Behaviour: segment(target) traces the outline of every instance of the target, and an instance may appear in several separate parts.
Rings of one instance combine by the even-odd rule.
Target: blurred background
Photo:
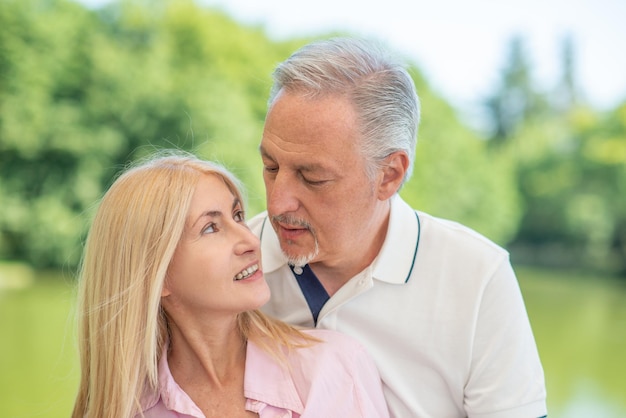
[[[407,60],[422,100],[422,115],[414,176],[401,193],[415,208],[467,224],[510,250],[545,369],[550,417],[626,417],[626,133],[626,30],[626,4],[620,0],[496,2],[480,1],[405,2],[390,0],[378,5],[322,0],[312,3],[265,1],[130,0],[126,1],[0,0],[0,418],[69,417],[78,380],[73,309],[75,276],[89,222],[102,193],[127,163],[163,148],[181,148],[223,163],[242,179],[248,190],[248,214],[264,210],[264,194],[258,150],[272,68],[297,48],[313,39],[339,35],[360,35],[380,40]]]

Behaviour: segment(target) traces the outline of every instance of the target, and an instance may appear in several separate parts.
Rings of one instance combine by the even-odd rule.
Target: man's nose
[[[285,213],[294,212],[298,209],[299,205],[298,190],[298,185],[294,178],[287,173],[283,173],[279,172],[271,181],[266,182],[266,195],[268,212],[272,215],[276,215]]]

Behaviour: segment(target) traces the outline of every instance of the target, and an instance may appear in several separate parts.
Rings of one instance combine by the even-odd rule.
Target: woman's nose
[[[238,237],[236,247],[235,245],[235,250],[237,254],[244,254],[247,252],[254,252],[259,251],[260,247],[260,241],[258,237],[248,228],[246,224],[238,223],[237,226],[237,232]]]

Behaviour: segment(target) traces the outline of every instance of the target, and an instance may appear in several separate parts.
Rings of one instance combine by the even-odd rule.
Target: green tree
[[[413,178],[403,187],[402,196],[415,207],[435,215],[457,221],[472,227],[500,244],[507,244],[517,231],[521,214],[518,190],[515,183],[515,165],[509,160],[509,156],[497,149],[489,149],[488,143],[463,125],[450,105],[435,95],[421,78],[418,73],[414,71],[413,76],[416,81],[422,105],[422,120],[418,135],[415,166]]]
[[[237,172],[247,183],[260,185],[260,171],[255,144],[260,134],[264,101],[260,93],[267,90],[267,82],[258,74],[269,74],[274,63],[281,55],[281,48],[272,44],[259,30],[242,28],[224,15],[200,8],[192,2],[166,1],[158,3],[120,2],[96,13],[69,1],[24,0],[2,2],[0,12],[0,80],[0,191],[3,201],[0,217],[0,259],[24,259],[39,267],[75,265],[81,252],[76,244],[86,228],[84,212],[90,208],[115,174],[128,162],[161,148],[189,149],[220,160],[226,165],[239,164]],[[261,199],[257,197],[252,203],[259,209]]]
[[[249,212],[253,214],[265,208],[261,164],[258,151],[273,67],[308,40],[270,41],[260,28],[242,26],[223,14],[189,0],[123,0],[94,11],[67,0],[8,0],[0,2],[0,157],[0,259],[24,260],[38,267],[76,266],[81,254],[79,242],[86,232],[91,209],[116,174],[128,163],[164,147],[191,150],[203,157],[220,161],[242,179],[249,192]],[[412,72],[420,91],[424,113],[415,177],[402,191],[410,202],[435,214],[466,223],[504,243],[516,229],[518,218],[515,190],[507,163],[460,123],[451,108],[431,91],[415,67]]]
[[[563,119],[529,129],[515,140],[515,151],[522,157],[519,164],[521,189],[526,201],[527,208],[515,246],[524,248],[532,262],[551,265],[589,268],[615,272],[626,271],[624,224],[626,224],[625,184],[626,180],[626,131],[624,123],[625,105],[606,115],[599,115],[587,108],[573,108]],[[533,139],[536,147],[532,156],[529,152]],[[542,145],[544,150],[537,151]]]
[[[566,111],[582,103],[581,93],[577,81],[575,64],[576,52],[573,40],[571,36],[566,36],[563,40],[561,46],[561,76],[555,92],[553,105],[557,110]]]
[[[527,121],[545,112],[546,108],[543,96],[536,91],[532,77],[532,65],[525,47],[524,39],[519,35],[512,38],[509,43],[509,50],[502,73],[501,82],[496,88],[496,92],[486,100],[487,115],[490,121],[491,129],[490,139],[495,143],[503,142],[512,136],[519,127]]]

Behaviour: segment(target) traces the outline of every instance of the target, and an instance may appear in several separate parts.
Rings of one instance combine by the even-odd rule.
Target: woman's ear
[[[382,168],[382,179],[378,189],[378,198],[381,200],[385,200],[391,197],[399,190],[409,166],[409,159],[407,154],[402,151],[396,151],[385,158]]]
[[[162,298],[171,295],[171,292],[168,286],[168,283],[167,276],[164,282],[161,293],[161,296]]]

